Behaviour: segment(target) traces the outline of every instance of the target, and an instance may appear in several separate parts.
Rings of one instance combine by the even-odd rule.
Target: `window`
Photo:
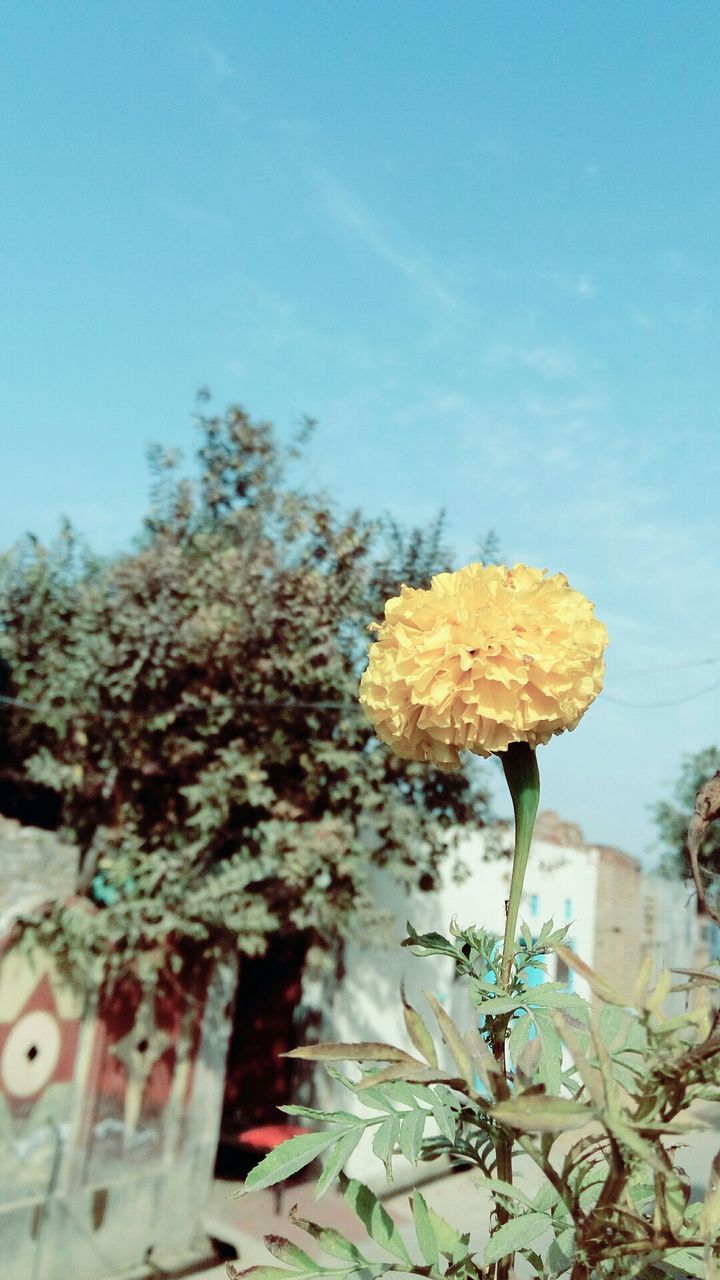
[[[563,985],[569,993],[574,990],[574,973],[565,960],[558,956],[556,957],[555,980]],[[570,939],[566,939],[565,944],[570,950],[575,951],[575,943]]]

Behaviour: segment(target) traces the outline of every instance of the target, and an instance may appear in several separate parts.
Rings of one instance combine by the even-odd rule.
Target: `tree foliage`
[[[670,877],[689,878],[691,874],[687,848],[688,827],[694,811],[696,796],[702,785],[720,769],[720,749],[712,746],[696,753],[683,756],[671,799],[657,803],[652,809],[662,851],[661,870]],[[720,834],[719,823],[710,825],[701,845],[700,854],[703,867],[710,878],[717,882],[720,872]]]
[[[43,926],[45,940],[86,951],[110,952],[120,965],[138,953],[152,955],[169,934],[213,948],[232,940],[245,953],[261,952],[270,934],[298,932],[330,939],[376,914],[368,880],[372,863],[386,865],[407,883],[431,884],[454,831],[483,819],[486,797],[471,778],[400,761],[376,742],[357,707],[356,692],[367,643],[366,625],[404,578],[416,584],[448,566],[440,520],[429,531],[406,534],[396,524],[371,521],[360,512],[341,514],[326,495],[304,491],[291,480],[311,424],[286,448],[269,423],[252,421],[240,407],[214,415],[205,397],[199,407],[198,473],[188,478],[174,454],[153,449],[151,505],[135,549],[108,560],[90,553],[67,524],[48,549],[30,537],[0,560],[0,649],[5,695],[25,704],[1,707],[0,773],[60,799],[62,828],[82,847],[79,899],[57,908]]]

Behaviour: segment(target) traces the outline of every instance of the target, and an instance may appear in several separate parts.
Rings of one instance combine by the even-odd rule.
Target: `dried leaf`
[[[415,1048],[430,1065],[437,1067],[438,1063],[437,1055],[433,1039],[422,1017],[407,1000],[404,981],[401,985],[401,996],[403,1007],[404,1019],[408,1034]]]
[[[417,1063],[412,1059],[407,1062],[399,1062],[383,1070],[371,1073],[354,1086],[357,1092],[372,1088],[376,1085],[389,1082],[402,1081],[410,1083],[432,1084],[442,1082],[462,1089],[466,1083],[449,1073],[433,1067]]]
[[[538,1132],[559,1132],[578,1128],[589,1123],[593,1117],[591,1110],[587,1106],[569,1099],[549,1096],[542,1094],[526,1094],[501,1102],[491,1109],[491,1114],[504,1125],[521,1131]]]
[[[375,1042],[361,1042],[357,1043],[330,1043],[302,1046],[289,1051],[282,1055],[284,1057],[309,1061],[357,1061],[406,1062],[422,1066],[424,1065],[403,1050],[386,1044]]]
[[[614,988],[594,970],[577,956],[574,951],[560,943],[552,943],[552,949],[565,964],[587,982],[594,994],[607,1003],[625,1007],[629,1004],[625,997]]]

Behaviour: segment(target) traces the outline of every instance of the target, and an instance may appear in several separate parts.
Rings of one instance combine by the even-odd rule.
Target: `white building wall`
[[[536,937],[545,921],[553,920],[556,928],[570,924],[569,941],[581,958],[592,965],[595,930],[595,903],[597,888],[597,855],[594,850],[565,847],[542,841],[533,841],[526,875],[519,916],[520,923],[526,922]],[[459,853],[470,875],[461,885],[452,883],[450,869],[445,871],[438,904],[438,913],[445,923],[436,927],[442,931],[454,915],[461,924],[479,923],[501,935],[504,931],[505,905],[510,885],[511,861],[509,857],[486,861],[484,833],[478,832],[460,845]],[[583,980],[576,978],[574,989],[588,999],[590,993]],[[549,978],[555,979],[554,962],[548,959]]]

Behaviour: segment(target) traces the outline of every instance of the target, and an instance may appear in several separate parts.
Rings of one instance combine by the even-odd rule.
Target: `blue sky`
[[[588,836],[644,854],[653,836],[646,809],[674,777],[681,754],[718,742],[719,688],[720,628],[718,480],[720,163],[719,8],[708,0],[584,0],[573,5],[511,0],[244,0],[105,5],[39,0],[4,5],[0,65],[3,500],[0,509],[0,548],[28,529],[49,538],[63,511],[104,551],[125,546],[138,525],[148,489],[143,450],[152,439],[192,449],[192,399],[200,384],[290,431],[303,412],[320,419],[312,457],[316,477],[341,501],[422,523],[444,506],[459,565],[473,557],[477,537],[493,526],[507,559],[560,569],[593,599],[611,634],[606,692],[578,728],[543,751],[544,804],[582,823]]]

